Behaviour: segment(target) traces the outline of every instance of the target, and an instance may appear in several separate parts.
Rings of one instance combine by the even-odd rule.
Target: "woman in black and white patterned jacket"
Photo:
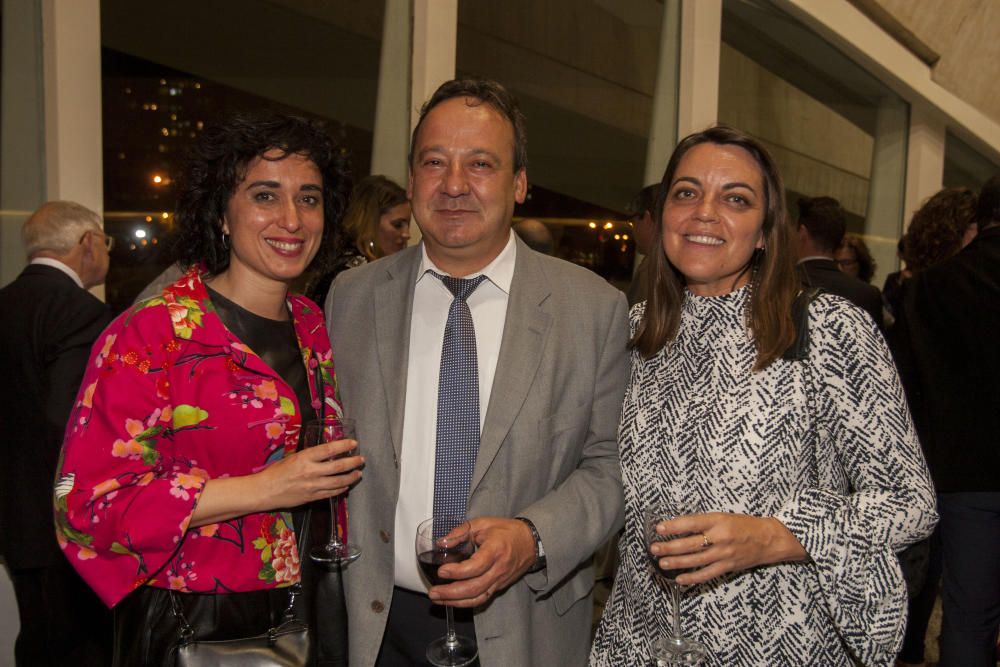
[[[937,519],[934,492],[892,361],[879,331],[866,313],[839,297],[821,294],[808,307],[808,352],[800,359],[783,358],[797,337],[792,313],[799,287],[794,271],[793,231],[786,217],[780,176],[765,147],[737,130],[719,126],[683,139],[669,161],[657,200],[663,250],[650,257],[648,300],[632,308],[632,367],[619,436],[626,500],[626,520],[619,570],[591,653],[592,666],[652,665],[652,643],[670,632],[670,597],[653,575],[644,536],[642,511],[649,506],[698,508],[692,513],[658,524],[660,535],[688,535],[656,544],[651,550],[663,569],[691,569],[676,580],[687,587],[682,603],[683,632],[707,646],[706,664],[730,667],[891,665],[904,632],[906,594],[895,553],[930,533]]]

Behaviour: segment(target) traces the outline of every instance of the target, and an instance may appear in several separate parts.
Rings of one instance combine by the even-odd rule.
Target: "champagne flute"
[[[474,544],[470,525],[464,516],[439,516],[422,521],[417,528],[415,546],[419,567],[432,585],[440,585],[448,582],[438,575],[438,568],[447,563],[461,562],[471,557],[474,551]],[[446,635],[430,643],[425,652],[429,662],[437,667],[460,667],[471,664],[478,656],[478,648],[474,639],[458,635],[454,628],[453,607],[445,605],[447,628]]]
[[[653,544],[689,536],[689,534],[661,535],[655,530],[659,523],[676,517],[680,513],[655,507],[649,507],[643,510],[644,529],[647,554],[651,560],[654,572],[666,585],[671,595],[673,613],[671,634],[654,641],[652,648],[652,656],[660,666],[673,666],[678,665],[691,666],[700,665],[707,654],[707,648],[702,643],[683,635],[680,618],[680,600],[681,592],[684,587],[676,582],[676,577],[685,572],[685,569],[662,569],[659,564],[659,559],[648,550]]]
[[[311,548],[308,556],[315,562],[327,565],[343,565],[353,562],[361,555],[361,549],[357,545],[342,541],[338,531],[338,522],[343,494],[328,498],[331,516],[331,523],[328,543]],[[340,419],[335,421],[312,420],[303,426],[303,447],[311,447],[338,439],[356,439],[355,424],[352,419]],[[352,450],[334,458],[359,455],[360,444]]]

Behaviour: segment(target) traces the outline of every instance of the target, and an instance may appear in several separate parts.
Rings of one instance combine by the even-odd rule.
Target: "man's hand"
[[[514,519],[495,517],[482,517],[469,520],[478,551],[465,562],[442,565],[438,572],[442,578],[457,580],[453,583],[432,587],[429,594],[432,601],[454,607],[473,607],[485,604],[494,594],[506,588],[518,580],[535,562],[535,542],[530,530],[524,522]]]

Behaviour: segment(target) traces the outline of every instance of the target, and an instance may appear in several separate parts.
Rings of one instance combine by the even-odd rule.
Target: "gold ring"
[[[703,544],[702,546],[703,550],[708,548],[712,546],[712,542],[709,537],[705,533],[701,533],[703,538]]]

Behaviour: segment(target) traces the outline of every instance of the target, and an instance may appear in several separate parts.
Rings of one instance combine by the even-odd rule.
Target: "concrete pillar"
[[[877,270],[872,284],[880,285],[887,274],[899,268],[896,253],[896,245],[903,228],[904,193],[907,149],[909,106],[894,96],[880,101],[877,111],[865,229],[866,241],[877,264]]]
[[[718,112],[720,53],[721,47],[722,0],[681,0],[677,139],[682,138],[716,123]]]
[[[411,66],[410,129],[414,128],[419,118],[420,107],[442,83],[455,77],[457,41],[458,0],[413,0],[413,54]],[[420,229],[414,223],[411,227],[411,246],[421,239]]]
[[[42,37],[42,11],[40,0],[3,0],[2,71],[2,104],[0,140],[0,265],[0,285],[5,285],[17,276],[25,264],[19,229],[29,213],[45,201],[45,136]]]
[[[103,192],[100,9],[100,0],[75,0],[71,2],[43,0],[45,127],[46,199],[73,200],[100,213],[103,209]]]
[[[382,36],[373,138],[371,169],[373,174],[382,174],[405,186],[408,174],[407,156],[409,145],[410,119],[410,102],[411,0],[386,0]]]
[[[946,125],[939,115],[926,105],[913,105],[910,116],[909,139],[906,166],[906,178],[903,229],[908,228],[913,215],[924,201],[942,188],[943,182],[946,142]]]
[[[653,109],[647,146],[643,186],[659,181],[662,177],[667,161],[678,139],[678,90],[681,19],[681,0],[665,0],[661,24],[660,43],[656,82],[653,97]]]

